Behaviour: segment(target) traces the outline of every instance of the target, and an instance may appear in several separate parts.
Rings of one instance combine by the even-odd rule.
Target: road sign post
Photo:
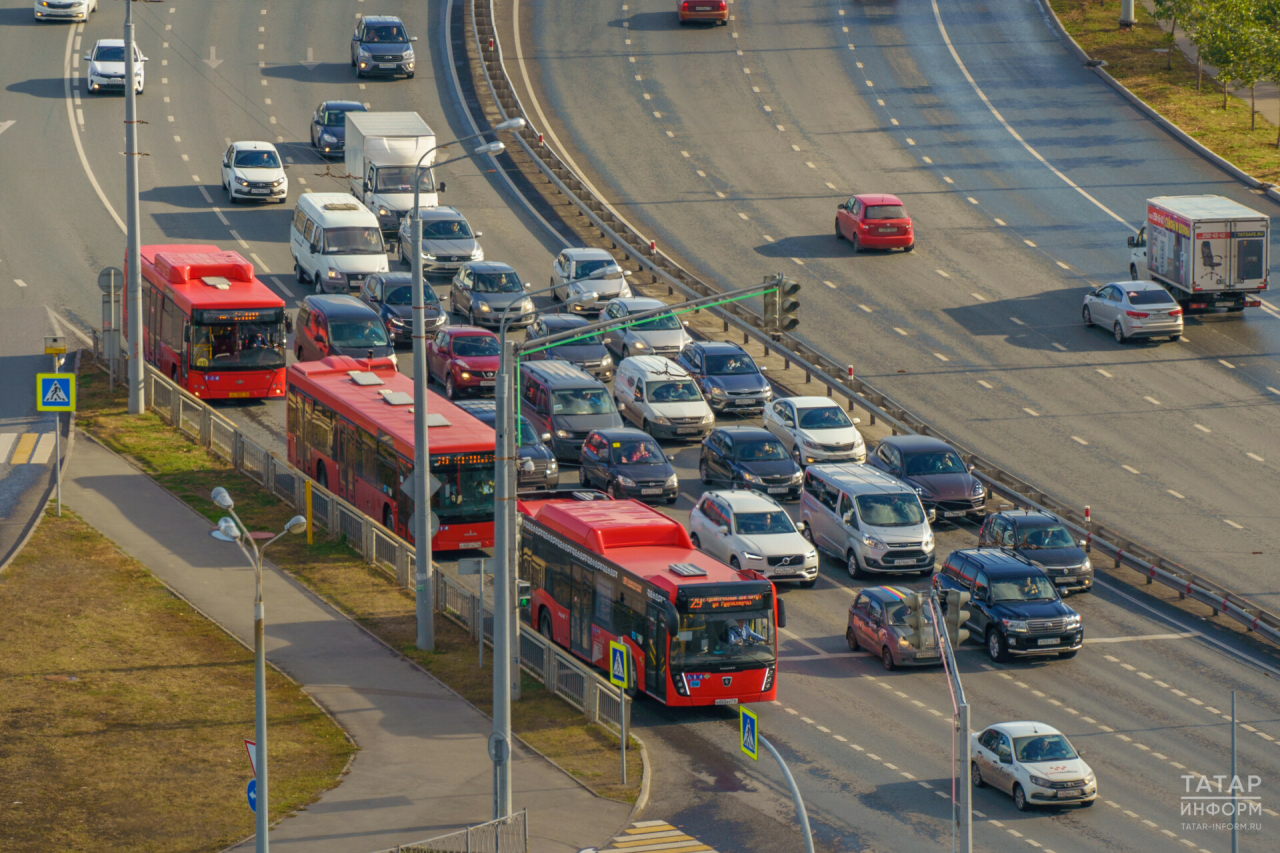
[[[55,416],[55,450],[55,499],[57,516],[61,517],[61,454],[60,450],[61,412],[75,412],[76,386],[76,375],[67,373],[37,373],[37,410],[53,412]],[[51,346],[50,341],[63,340],[56,338],[46,338],[46,352],[57,348],[55,343]],[[65,341],[63,341],[62,351],[65,352]]]
[[[743,705],[739,705],[739,729],[741,750],[753,760],[758,760],[758,751],[759,747],[758,736],[758,716]]]
[[[121,310],[123,299],[124,275],[120,268],[108,267],[101,270],[98,275],[98,285],[103,294],[103,354],[107,360],[109,375],[109,391],[114,393],[114,386],[118,373],[120,348]]]
[[[791,793],[796,807],[798,821],[804,837],[806,853],[814,853],[813,840],[805,806],[792,774],[780,755],[770,742],[759,733],[758,715],[739,704],[739,741],[741,750],[755,761],[758,757],[758,752],[761,745],[774,757],[782,771]]]
[[[628,728],[627,689],[630,685],[630,672],[629,647],[623,642],[610,640],[610,682],[619,689],[619,716],[621,735],[621,772],[622,784],[626,784],[627,775],[626,752],[629,735]]]

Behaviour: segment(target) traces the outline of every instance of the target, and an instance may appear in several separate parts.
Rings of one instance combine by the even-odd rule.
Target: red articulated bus
[[[413,541],[408,525],[415,503],[400,488],[414,468],[414,432],[413,383],[389,358],[359,359],[333,355],[320,361],[292,363],[287,372],[287,441],[289,462],[400,536]],[[494,429],[428,389],[428,432],[431,474],[443,485],[431,498],[431,508],[441,524],[432,541],[434,549],[455,550],[492,547],[494,538]]]
[[[192,394],[205,399],[283,397],[285,392],[285,302],[255,277],[253,265],[237,253],[209,245],[160,245],[140,247],[144,321],[143,357]]]
[[[609,642],[622,641],[630,648],[632,688],[672,706],[725,705],[771,701],[776,699],[777,627],[785,625],[785,610],[770,580],[753,570],[736,571],[693,548],[684,526],[639,501],[597,500],[592,492],[578,498],[519,502],[523,514],[519,578],[530,583],[529,621],[545,636],[598,667],[609,669]]]

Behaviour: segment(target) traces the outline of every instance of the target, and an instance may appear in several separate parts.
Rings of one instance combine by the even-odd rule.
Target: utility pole
[[[132,12],[133,0],[126,0],[125,9],[124,37],[126,56],[125,107],[126,205],[127,255],[126,259],[129,314],[129,363],[128,367],[129,389],[129,413],[137,415],[145,411],[143,344],[143,306],[140,270],[140,230],[137,131],[135,42]]]
[[[1134,26],[1135,18],[1134,0],[1121,0],[1121,14],[1119,22],[1120,29],[1130,29]]]
[[[427,379],[424,279],[422,256],[422,224],[420,216],[420,191],[421,179],[420,167],[415,172],[413,219],[413,282],[412,288],[414,391],[414,433],[415,437],[414,492],[417,502],[414,518],[416,615],[417,629],[416,648],[426,651],[434,650],[434,589],[432,566],[429,454],[427,398]]]
[[[1233,690],[1231,700],[1231,779],[1232,805],[1231,853],[1238,853],[1238,826],[1239,820],[1238,799],[1237,748],[1236,690]]]
[[[515,454],[511,426],[514,416],[512,369],[514,361],[514,344],[506,339],[506,325],[504,321],[501,336],[500,367],[495,384],[495,501],[496,505],[494,553],[497,558],[494,575],[494,624],[493,725],[492,741],[500,747],[493,750],[495,791],[493,819],[497,820],[511,814],[512,788],[510,772],[512,649],[511,583],[516,571],[510,561],[511,553],[510,542],[515,536],[514,527],[509,524],[508,504],[515,508]]]
[[[953,806],[953,849],[963,853],[972,853],[973,847],[972,814],[972,783],[971,770],[972,762],[970,728],[970,707],[964,694],[956,663],[950,630],[952,626],[944,622],[936,590],[931,590],[927,596],[922,594],[931,611],[932,625],[940,649],[952,697],[954,714],[953,737],[953,764],[963,762],[957,776],[953,765],[953,777],[958,788],[958,801]],[[958,642],[963,642],[969,633],[962,628],[967,595],[956,595],[948,591],[948,614],[954,616]],[[954,736],[958,733],[964,743],[960,750],[955,750]]]

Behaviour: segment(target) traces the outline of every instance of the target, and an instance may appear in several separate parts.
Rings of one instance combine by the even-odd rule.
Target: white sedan
[[[233,143],[224,152],[221,165],[221,184],[233,204],[241,200],[274,200],[282,204],[287,201],[288,181],[281,158],[273,144],[259,141],[242,141]]]
[[[695,547],[736,569],[752,569],[776,581],[795,580],[804,588],[814,587],[818,576],[819,558],[814,546],[804,538],[783,508],[771,497],[747,490],[705,491],[690,515],[690,537]]]
[[[126,49],[123,39],[100,39],[95,44],[92,52],[83,56],[88,65],[85,78],[87,93],[94,94],[109,91],[117,91],[124,92],[126,83]],[[145,85],[145,64],[148,60],[134,44],[134,89],[139,96],[143,93]]]
[[[856,427],[861,421],[857,418],[850,419],[838,403],[829,398],[814,396],[783,398],[765,407],[763,413],[763,425],[788,448],[794,460],[801,466],[823,462],[851,461],[861,463],[866,461],[866,444]]]
[[[1065,736],[1052,727],[1040,722],[1019,721],[996,724],[979,733],[972,734],[972,753],[971,776],[974,788],[990,785],[1012,795],[1017,810],[1025,811],[1035,805],[1069,805],[1092,806],[1099,796],[1095,774]]]
[[[34,0],[34,12],[36,20],[56,20],[87,21],[90,13],[98,11],[99,0]]]

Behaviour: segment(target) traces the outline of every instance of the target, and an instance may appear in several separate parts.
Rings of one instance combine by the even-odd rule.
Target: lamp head
[[[594,291],[588,291],[577,294],[566,301],[566,305],[588,307],[595,304],[599,299],[599,294]]]
[[[523,117],[516,117],[500,123],[494,127],[495,132],[519,130],[525,128],[527,123]]]
[[[221,541],[234,542],[239,541],[241,534],[238,526],[232,518],[225,516],[219,520],[217,528],[209,532],[212,537]]]
[[[499,140],[494,142],[485,144],[476,148],[473,153],[476,155],[497,154],[505,150],[505,144]]]
[[[285,526],[285,531],[294,534],[305,532],[307,525],[307,520],[305,516],[299,515],[289,520]]]
[[[234,507],[234,502],[228,492],[224,487],[219,486],[214,489],[211,494],[211,500],[222,509],[229,510]]]

